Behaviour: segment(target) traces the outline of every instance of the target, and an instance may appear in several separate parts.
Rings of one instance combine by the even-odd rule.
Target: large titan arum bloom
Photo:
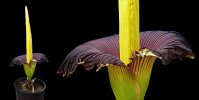
[[[36,66],[37,63],[46,62],[48,61],[47,57],[44,54],[40,53],[32,53],[32,40],[31,29],[29,19],[28,9],[26,5],[25,7],[25,11],[26,27],[26,54],[22,55],[16,57],[11,61],[10,66],[18,65],[22,65],[24,66],[24,70],[27,76],[27,80],[30,82],[35,81],[32,78],[32,77],[34,74]]]
[[[71,74],[75,71],[79,64],[86,70],[90,70],[96,66],[97,67],[96,71],[99,71],[101,68],[106,66],[108,70],[110,82],[112,89],[117,100],[143,100],[148,86],[152,69],[153,64],[157,58],[161,59],[163,64],[168,64],[174,59],[182,59],[182,57],[186,57],[194,59],[194,55],[193,55],[192,51],[186,41],[179,33],[172,31],[153,31],[139,32],[139,0],[119,0],[119,13],[120,27],[119,35],[115,35],[95,40],[87,42],[77,47],[68,54],[59,68],[58,73],[63,74],[63,76]]]

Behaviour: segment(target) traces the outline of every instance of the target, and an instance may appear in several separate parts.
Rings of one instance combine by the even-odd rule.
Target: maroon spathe
[[[119,66],[123,66],[126,67],[126,66],[119,58],[120,53],[119,50],[119,35],[114,35],[112,36],[90,41],[78,46],[68,54],[62,63],[58,71],[58,73],[62,73],[64,75],[72,74],[78,66],[80,64],[86,69],[84,70],[89,70],[93,68],[96,65],[98,69],[101,65],[111,64]],[[155,54],[162,57],[162,60],[163,64],[167,64],[173,60],[174,59],[182,59],[182,57],[190,57],[190,58],[194,56],[192,51],[184,38],[179,33],[172,31],[148,31],[144,32],[140,32],[140,49],[144,48],[148,48]]]

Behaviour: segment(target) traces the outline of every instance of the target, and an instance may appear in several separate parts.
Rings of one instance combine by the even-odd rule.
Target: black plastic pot
[[[21,90],[18,86],[19,81],[22,81],[28,79],[26,77],[20,78],[16,80],[15,79],[14,86],[16,93],[16,100],[44,100],[44,92],[46,88],[46,86],[45,82],[40,79],[37,78],[34,82],[35,85],[40,84],[40,86],[42,86],[41,90],[40,91],[32,92],[34,93],[30,92],[25,92]]]

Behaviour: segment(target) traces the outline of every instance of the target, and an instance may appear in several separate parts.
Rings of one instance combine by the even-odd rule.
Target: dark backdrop
[[[34,76],[43,80],[46,82],[47,86],[45,93],[45,100],[48,100],[53,98],[57,100],[76,100],[80,99],[93,100],[113,100],[115,99],[110,86],[107,70],[106,67],[96,73],[95,70],[85,71],[79,67],[71,77],[67,78],[57,74],[56,73],[61,63],[67,54],[75,47],[87,41],[115,34],[119,32],[118,25],[118,0],[68,0],[64,1],[60,0],[31,0],[27,1],[13,0],[13,1],[6,2],[1,10],[6,13],[1,15],[5,17],[3,20],[5,22],[2,28],[5,31],[1,33],[3,54],[3,65],[2,67],[7,68],[7,72],[3,71],[4,73],[2,76],[6,82],[7,100],[15,100],[15,92],[13,87],[13,83],[15,79],[26,76],[22,66],[8,67],[9,63],[13,58],[26,52],[25,41],[25,13],[24,5],[27,4],[29,9],[30,21],[32,31],[33,45],[33,51],[46,54],[49,59],[49,63],[38,64]],[[140,31],[155,30],[176,31],[181,33],[189,42],[197,57],[199,51],[197,39],[198,28],[198,19],[196,2],[192,2],[180,0],[140,0]],[[198,59],[190,60],[185,58],[181,61],[176,60],[166,66],[163,66],[160,60],[157,59],[154,65],[148,90],[147,91],[145,100],[176,100],[185,99],[190,100],[197,97],[198,83]]]

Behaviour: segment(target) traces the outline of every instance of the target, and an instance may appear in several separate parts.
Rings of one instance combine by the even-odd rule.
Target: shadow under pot
[[[46,88],[46,86],[45,82],[40,79],[38,79],[38,78],[34,80],[33,86],[30,90],[30,88],[28,88],[27,83],[27,78],[25,77],[21,78],[18,78],[16,81],[15,79],[14,86],[16,93],[16,100],[44,100],[44,92]]]

